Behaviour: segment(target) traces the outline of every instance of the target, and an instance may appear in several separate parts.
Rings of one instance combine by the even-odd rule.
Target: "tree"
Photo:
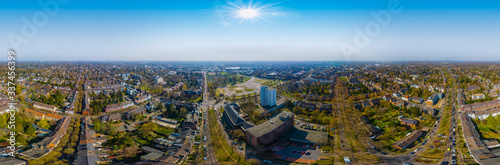
[[[74,149],[72,148],[66,148],[63,152],[64,154],[68,154],[69,155],[74,153]]]
[[[163,103],[159,103],[158,106],[157,105],[155,109],[158,110],[162,110],[164,107]]]
[[[32,124],[29,124],[26,129],[26,134],[28,134],[30,136],[35,136],[36,134],[36,130],[33,126]]]
[[[16,85],[15,91],[16,95],[19,95],[22,91],[22,86],[18,84],[19,85]]]
[[[50,126],[47,119],[42,119],[38,121],[37,124],[38,126],[44,129],[49,129],[50,127]]]
[[[2,116],[0,113],[0,127],[4,127],[6,124],[6,120],[3,114]]]
[[[155,123],[149,122],[144,124],[137,130],[142,133],[140,134],[145,137],[151,137],[153,135],[153,131],[157,129],[157,125]]]
[[[179,115],[184,117],[185,116],[187,115],[187,109],[184,107],[183,106],[180,110]]]

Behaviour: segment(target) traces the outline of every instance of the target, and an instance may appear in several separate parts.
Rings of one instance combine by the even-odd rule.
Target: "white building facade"
[[[273,107],[271,106],[276,106],[276,90],[274,89],[268,89],[267,86],[262,86],[260,92],[260,98],[261,104],[259,104],[263,107],[266,106]]]

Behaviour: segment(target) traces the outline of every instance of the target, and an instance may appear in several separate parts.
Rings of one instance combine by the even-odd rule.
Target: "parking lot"
[[[305,144],[300,147],[295,144],[293,144],[288,147],[282,149],[276,152],[275,153],[275,158],[280,159],[284,157],[286,157],[287,158],[283,160],[290,161],[296,161],[300,159],[315,160],[313,161],[318,160],[321,153],[321,151],[314,146],[310,146],[307,149]]]

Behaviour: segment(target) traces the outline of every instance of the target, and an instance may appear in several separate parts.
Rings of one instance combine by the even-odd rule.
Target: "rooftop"
[[[284,124],[287,119],[292,118],[293,121],[293,113],[286,111],[284,111],[282,112],[271,119],[265,122],[251,128],[247,129],[248,132],[256,137],[259,137],[268,133],[274,130]]]

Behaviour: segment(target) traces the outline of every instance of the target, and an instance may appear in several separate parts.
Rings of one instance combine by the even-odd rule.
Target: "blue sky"
[[[497,47],[500,42],[500,2],[482,0],[462,1],[402,0],[398,1],[382,0],[283,0],[252,1],[258,6],[273,5],[259,11],[261,18],[251,22],[240,23],[240,19],[233,19],[232,15],[237,15],[237,11],[231,11],[227,1],[219,0],[146,1],[124,0],[119,1],[103,0],[70,0],[65,4],[58,3],[58,12],[52,16],[46,15],[47,21],[36,26],[37,34],[25,36],[26,22],[33,23],[33,17],[45,20],[39,15],[48,14],[38,1],[5,0],[0,2],[0,19],[2,23],[0,42],[0,49],[7,50],[15,47],[20,60],[49,61],[71,61],[75,60],[96,61],[148,61],[152,60],[169,61],[262,61],[266,60],[295,61],[324,61],[357,60],[400,61],[415,60],[419,61],[436,60],[459,60],[500,61],[500,55]],[[373,25],[378,24],[379,30],[368,38],[369,42],[361,45],[355,43],[356,37],[360,35],[355,29],[359,28],[364,34],[366,25]],[[385,26],[381,25],[372,13],[389,11],[391,4],[396,4],[400,12],[390,15],[390,19]],[[55,0],[41,0],[41,2],[58,2]],[[242,0],[242,4],[247,5],[249,1]],[[18,43],[13,42],[13,37]]]

